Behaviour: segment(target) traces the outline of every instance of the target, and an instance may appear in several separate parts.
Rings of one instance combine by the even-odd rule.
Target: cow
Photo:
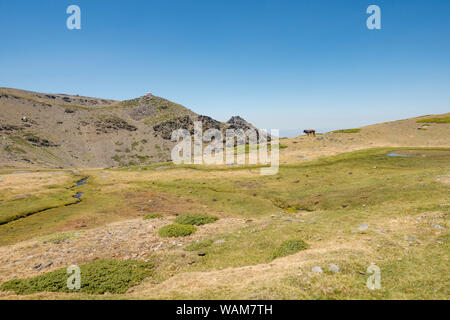
[[[309,135],[313,134],[311,135],[315,136],[315,132],[317,131],[310,129],[308,130],[304,130],[303,132],[308,135]]]

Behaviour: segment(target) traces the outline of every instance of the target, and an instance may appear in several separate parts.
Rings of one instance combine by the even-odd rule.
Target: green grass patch
[[[272,260],[273,259],[290,255],[298,252],[302,250],[306,250],[309,247],[307,243],[300,239],[289,239],[291,240],[286,240],[282,242],[280,246],[276,249],[272,256]]]
[[[163,227],[159,229],[158,234],[162,237],[182,237],[187,236],[195,232],[196,228],[192,225],[172,224],[173,225],[168,225]]]
[[[74,192],[70,190],[59,188],[43,197],[42,196],[24,195],[24,197],[9,200],[9,201],[0,203],[0,225],[4,224],[47,210],[55,208],[67,206],[79,202],[78,199],[73,198]]]
[[[84,233],[84,231],[65,231],[67,232],[62,232],[45,236],[39,238],[38,240],[42,242],[59,243],[63,241],[76,239]]]
[[[200,250],[205,249],[212,245],[213,241],[214,240],[199,240],[191,242],[191,243],[184,248],[185,251],[196,251]]]
[[[4,150],[11,153],[17,153],[26,154],[26,151],[18,147],[12,146],[7,146],[3,148],[5,149]]]
[[[450,123],[450,117],[434,117],[436,118],[432,118],[422,119],[415,122],[417,123]]]
[[[220,218],[217,217],[204,214],[196,213],[186,213],[176,217],[174,221],[177,223],[187,225],[202,225],[215,222]]]
[[[332,131],[334,133],[358,133],[362,130],[358,128],[353,128],[355,129],[344,129]]]
[[[160,213],[153,213],[146,215],[142,218],[145,220],[156,219],[161,218],[164,216]]]
[[[79,290],[71,290],[67,288],[67,279],[71,275],[67,274],[67,269],[63,268],[31,278],[12,280],[4,283],[0,286],[0,290],[5,291],[12,291],[20,295],[34,294],[40,292],[81,292],[89,294],[102,294],[106,293],[117,294],[123,294],[130,288],[138,284],[146,278],[150,276],[153,268],[153,263],[131,260],[124,261],[110,260],[99,260],[81,266],[81,285]]]

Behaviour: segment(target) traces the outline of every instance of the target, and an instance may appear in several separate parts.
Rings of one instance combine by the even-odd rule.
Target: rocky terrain
[[[52,168],[95,168],[145,164],[170,161],[170,151],[176,142],[171,141],[172,130],[185,129],[193,133],[193,121],[201,121],[203,130],[214,128],[219,129],[223,132],[228,128],[245,130],[254,127],[239,117],[232,117],[228,122],[224,123],[196,113],[180,105],[156,96],[145,96],[130,100],[122,101],[58,94],[49,94],[4,88],[0,88],[0,166],[5,167],[25,168],[29,167]]]

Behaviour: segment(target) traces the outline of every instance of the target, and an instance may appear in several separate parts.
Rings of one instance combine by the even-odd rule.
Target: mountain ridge
[[[157,96],[143,96],[123,101],[64,94],[43,93],[9,88],[0,88],[0,109],[2,113],[0,120],[1,145],[0,152],[0,165],[11,167],[85,168],[136,165],[170,161],[170,151],[175,143],[171,139],[171,132],[178,128],[191,129],[193,121],[202,121],[204,131],[212,127],[224,130],[228,128],[241,128],[245,130],[254,127],[243,119],[233,117],[227,122],[221,122],[204,115],[200,115],[181,105]],[[234,119],[242,119],[237,125]]]

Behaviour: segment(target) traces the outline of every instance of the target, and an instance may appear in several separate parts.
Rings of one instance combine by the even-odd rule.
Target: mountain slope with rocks
[[[203,129],[217,128],[223,132],[228,128],[245,130],[254,127],[239,117],[232,117],[228,122],[224,123],[203,115],[199,115],[183,106],[156,96],[144,96],[124,101],[60,94],[48,94],[0,87],[0,166],[7,167],[91,168],[133,165],[170,161],[170,152],[175,142],[171,141],[172,130],[185,129],[193,133],[193,121],[201,121]]]

